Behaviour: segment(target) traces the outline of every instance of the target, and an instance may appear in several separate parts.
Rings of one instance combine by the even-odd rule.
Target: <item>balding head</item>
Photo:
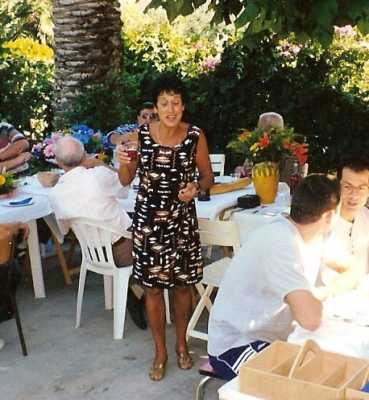
[[[258,128],[269,130],[272,128],[279,128],[283,129],[284,127],[284,123],[283,118],[280,114],[273,112],[266,112],[268,113],[264,113],[259,116],[258,124]]]
[[[79,166],[83,160],[85,156],[85,152],[83,144],[78,140],[70,136],[66,136],[61,138],[56,142],[55,147],[55,156],[58,163],[65,169],[64,167],[67,167],[67,169],[73,168]]]

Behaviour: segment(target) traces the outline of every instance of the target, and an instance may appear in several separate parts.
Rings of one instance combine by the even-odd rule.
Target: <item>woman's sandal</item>
[[[159,381],[163,379],[165,375],[166,369],[166,365],[167,361],[166,361],[162,363],[155,363],[155,361],[154,361],[150,369],[149,374],[149,378],[154,381]]]
[[[177,363],[179,368],[185,370],[191,369],[193,365],[193,361],[189,353],[188,352],[184,352],[178,353],[177,351]]]

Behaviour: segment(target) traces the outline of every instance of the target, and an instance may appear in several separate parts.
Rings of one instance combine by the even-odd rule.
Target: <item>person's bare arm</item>
[[[110,141],[113,145],[117,145],[132,141],[137,141],[138,139],[138,135],[137,130],[134,130],[134,131],[123,134],[113,133],[110,137]]]
[[[305,329],[312,331],[316,330],[320,326],[322,315],[322,303],[316,298],[313,295],[310,291],[306,290],[295,290],[288,294],[285,299],[291,310],[293,317],[298,323],[301,326]]]
[[[191,201],[197,194],[199,190],[206,189],[210,188],[214,182],[214,178],[209,157],[207,144],[205,136],[201,131],[199,138],[198,145],[197,144],[196,163],[200,176],[198,182],[188,182],[185,187],[181,189],[178,196],[179,200],[187,202]]]
[[[6,170],[10,170],[16,168],[21,165],[30,160],[32,157],[31,153],[27,152],[24,152],[13,158],[4,161],[0,161],[0,172],[4,168],[6,168]]]
[[[7,148],[0,152],[0,161],[3,161],[15,158],[16,157],[22,153],[27,151],[29,148],[29,144],[27,140],[25,139],[20,139],[15,142],[10,144]]]
[[[117,147],[117,161],[119,162],[119,166],[118,173],[120,182],[124,186],[128,186],[134,178],[136,173],[138,162],[137,164],[137,160],[132,160],[124,149],[121,145]]]
[[[214,183],[214,175],[211,166],[206,138],[203,132],[201,132],[199,138],[196,157],[196,162],[200,177],[199,178],[199,182],[200,189],[207,189],[211,187]]]

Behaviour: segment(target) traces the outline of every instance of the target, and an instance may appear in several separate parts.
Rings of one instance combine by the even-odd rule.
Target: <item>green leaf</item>
[[[362,19],[358,22],[357,27],[362,34],[365,35],[369,34],[369,17],[365,19]]]
[[[250,22],[257,17],[259,13],[259,8],[253,3],[251,1],[241,13],[236,20],[235,23],[236,28],[239,28],[245,25]]]

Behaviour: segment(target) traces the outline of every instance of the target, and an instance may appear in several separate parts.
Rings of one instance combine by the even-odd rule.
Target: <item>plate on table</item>
[[[3,206],[10,207],[22,207],[34,204],[33,198],[31,197],[23,197],[25,198],[21,198],[5,201],[7,202],[2,203]]]

